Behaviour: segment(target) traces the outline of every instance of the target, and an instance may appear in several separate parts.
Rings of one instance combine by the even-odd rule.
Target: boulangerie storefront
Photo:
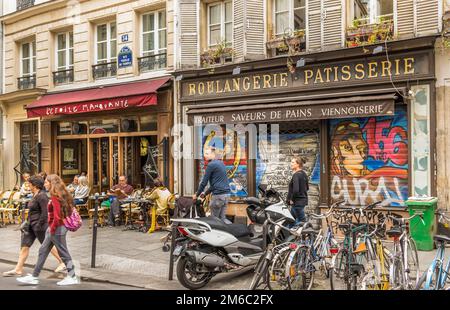
[[[184,72],[181,84],[181,100],[189,123],[194,129],[193,146],[197,159],[193,168],[197,182],[204,172],[205,163],[201,155],[205,146],[212,145],[221,151],[226,165],[236,208],[231,208],[235,214],[243,214],[241,204],[244,197],[255,195],[259,184],[267,184],[275,188],[285,196],[291,175],[290,158],[300,155],[306,159],[306,170],[310,180],[310,209],[344,199],[348,205],[359,206],[382,200],[387,207],[402,207],[410,195],[435,195],[434,162],[434,68],[433,51],[434,37],[389,43],[388,54],[364,54],[360,48],[305,56],[306,65],[297,67],[294,73],[287,70],[285,57],[241,64],[241,75],[232,75],[229,68],[216,69],[214,74],[197,72],[198,77],[189,78],[189,72]]]

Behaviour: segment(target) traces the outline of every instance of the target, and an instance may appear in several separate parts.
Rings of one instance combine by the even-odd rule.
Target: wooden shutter
[[[233,3],[233,47],[235,55],[234,56],[234,62],[240,62],[244,60],[245,48],[244,19],[245,21],[245,0],[234,0]]]
[[[396,33],[399,38],[404,38],[413,37],[415,32],[414,19],[414,12],[415,0],[397,0],[397,9],[396,7],[397,12],[396,29],[397,29]]]
[[[321,0],[309,0],[307,4],[308,6],[308,14],[307,18],[308,22],[307,27],[307,48],[311,51],[318,50],[321,48],[322,38],[322,5]]]
[[[245,33],[246,37],[246,59],[255,59],[260,58],[264,55],[265,51],[264,40],[265,42],[264,29],[265,20],[264,15],[264,0],[246,0],[246,29]]]
[[[436,34],[440,32],[439,25],[440,27],[440,8],[439,10],[440,0],[416,0],[416,9],[415,13],[416,23],[416,36],[419,36],[431,34]]]
[[[322,46],[324,49],[337,48],[343,47],[343,37],[344,25],[343,14],[344,0],[326,0],[323,4],[324,13],[322,21],[323,25],[323,33],[322,37],[323,39]]]
[[[198,23],[199,5],[198,0],[180,0],[179,5],[179,13],[180,46],[179,44],[180,52],[180,68],[183,69],[196,67],[199,63],[199,44],[198,29],[199,31]]]

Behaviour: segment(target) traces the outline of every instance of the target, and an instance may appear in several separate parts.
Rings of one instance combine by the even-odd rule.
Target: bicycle
[[[400,218],[389,215],[389,218],[398,223],[385,233],[388,237],[393,238],[394,243],[392,255],[392,262],[389,274],[390,284],[393,290],[413,289],[416,287],[419,276],[419,263],[417,249],[415,241],[411,237],[409,231],[408,222],[417,216],[419,216],[424,225],[423,214],[417,213],[412,216],[407,218]]]
[[[333,257],[332,264],[333,271],[330,275],[330,285],[332,290],[342,289],[351,290],[356,290],[358,287],[359,280],[364,273],[364,267],[367,260],[366,249],[364,248],[357,248],[356,245],[360,242],[357,242],[356,238],[362,231],[366,231],[370,225],[366,223],[358,225],[354,225],[352,221],[353,217],[357,217],[358,223],[361,216],[364,217],[364,211],[369,210],[382,202],[377,202],[365,207],[340,210],[339,211],[341,215],[336,218],[345,217],[347,223],[342,223],[338,224],[338,228],[344,232],[344,240],[341,247],[336,255]],[[351,213],[351,217],[347,217],[349,213]]]
[[[450,259],[447,263],[444,268],[445,258],[445,248],[447,244],[450,244],[450,237],[442,235],[437,235],[433,238],[437,244],[437,252],[435,257],[433,261],[426,272],[422,275],[415,289],[419,289],[423,287],[424,290],[441,290],[446,289],[445,286],[449,278],[450,266]],[[439,216],[439,222],[445,222],[450,223],[450,216],[446,215],[443,210],[437,210],[435,214]]]

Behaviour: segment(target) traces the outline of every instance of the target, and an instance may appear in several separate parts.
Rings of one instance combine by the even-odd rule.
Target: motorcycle
[[[281,225],[295,222],[288,206],[282,201],[267,206],[254,198],[253,204],[248,205],[247,212],[252,223],[248,226],[241,224],[226,224],[218,218],[212,217],[193,219],[172,219],[181,237],[178,241],[173,253],[177,266],[176,271],[179,282],[185,287],[192,290],[199,289],[207,285],[213,277],[221,273],[233,271],[256,265],[264,251],[266,244],[270,242],[272,237],[279,235],[281,228],[275,225],[270,224],[266,217],[268,212],[272,220]],[[262,233],[255,234],[252,226],[262,224]],[[258,203],[261,209],[257,212],[253,212]]]

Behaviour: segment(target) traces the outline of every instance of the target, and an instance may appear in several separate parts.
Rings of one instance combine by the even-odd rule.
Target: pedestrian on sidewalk
[[[25,263],[29,255],[30,249],[36,239],[42,244],[45,238],[45,233],[48,227],[48,219],[47,206],[49,200],[44,190],[44,180],[39,176],[32,176],[29,180],[31,192],[33,193],[33,198],[28,204],[29,211],[27,220],[30,226],[22,232],[21,241],[21,248],[18,262],[14,269],[3,273],[3,277],[22,276]],[[56,268],[55,272],[62,272],[65,268],[65,266],[55,247],[53,247],[51,251],[52,255],[56,258],[60,265]]]
[[[79,284],[80,282],[75,273],[75,268],[66,243],[67,228],[64,226],[63,219],[70,216],[74,208],[74,204],[72,196],[67,190],[63,182],[59,176],[55,175],[51,175],[46,178],[44,186],[49,192],[51,197],[48,207],[48,228],[46,232],[45,239],[39,251],[39,255],[37,263],[32,274],[16,279],[22,283],[32,285],[39,285],[39,276],[43,268],[45,262],[53,246],[57,248],[58,252],[66,266],[68,274],[63,280],[56,284],[61,286]]]
[[[293,216],[296,220],[296,224],[306,221],[304,209],[308,203],[308,198],[309,182],[308,177],[306,173],[303,168],[305,162],[303,158],[299,157],[294,157],[291,161],[291,168],[294,173],[290,182],[289,187],[287,199],[287,203],[292,206],[291,212]]]
[[[230,192],[230,188],[225,164],[220,160],[217,159],[216,149],[213,147],[209,147],[205,149],[204,155],[208,163],[204,176],[199,186],[197,193],[193,196],[193,200],[197,200],[198,197],[205,195],[204,190],[208,183],[210,186],[207,192],[212,193],[210,204],[211,212],[213,216],[218,218],[227,223],[231,223],[225,217]]]

